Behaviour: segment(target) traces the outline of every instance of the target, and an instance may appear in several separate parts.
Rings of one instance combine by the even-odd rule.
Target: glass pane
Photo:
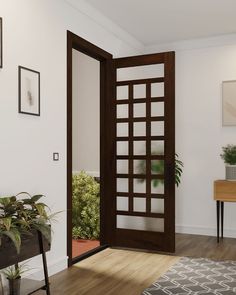
[[[164,232],[164,219],[162,218],[141,217],[137,216],[125,216],[117,215],[117,228],[126,229],[136,230],[149,231],[160,232]]]
[[[136,117],[146,117],[146,104],[144,103],[135,103],[133,106],[133,116]]]
[[[162,179],[163,180],[159,179],[153,179],[152,182],[151,189],[151,193],[154,194],[164,194],[164,180]]]
[[[152,117],[159,116],[164,116],[164,102],[152,102],[151,105],[151,115]]]
[[[154,213],[162,213],[163,215],[164,211],[164,199],[153,199],[152,197],[151,202],[151,212]]]
[[[134,99],[141,98],[146,98],[146,85],[144,84],[137,84],[135,85],[134,86],[133,91],[133,95]]]
[[[117,100],[124,99],[128,99],[129,95],[128,86],[117,86]]]
[[[134,122],[134,136],[146,136],[146,123],[144,122]]]
[[[133,67],[121,68],[117,69],[117,81],[131,80],[140,79],[147,79],[151,78],[164,77],[164,64],[155,64],[151,65],[139,66]]]
[[[128,155],[129,153],[129,145],[127,141],[118,141],[117,144],[117,155]]]
[[[133,142],[134,152],[133,150],[134,155],[146,155],[146,142],[144,141],[135,141]]]
[[[144,179],[134,179],[133,186],[133,192],[136,193],[146,193],[146,180]]]
[[[128,179],[124,178],[125,179],[121,178],[117,178],[117,192],[128,192]]]
[[[128,123],[118,123],[117,126],[117,137],[128,137],[128,131],[129,131],[128,127]]]
[[[128,197],[117,197],[117,210],[120,211],[128,211]]]
[[[152,83],[151,86],[151,97],[163,97],[164,95],[164,84],[163,82],[161,83]]]
[[[164,173],[164,160],[152,160],[151,163],[151,174],[159,174],[163,175]],[[157,184],[158,181],[159,180],[155,180]]]
[[[129,116],[129,106],[126,104],[119,104],[116,106],[117,110],[117,118],[128,118]]]
[[[128,172],[128,165],[129,161],[127,160],[117,160],[117,173],[120,174],[127,174]]]
[[[163,136],[164,134],[164,122],[162,121],[153,121],[155,122],[151,122],[151,135],[154,136]]]
[[[146,199],[144,198],[134,198],[133,201],[133,207],[135,212],[146,212]]]
[[[164,155],[164,141],[151,141],[151,149],[152,155]]]
[[[145,176],[146,172],[146,160],[134,160],[133,163],[134,174],[144,174]]]

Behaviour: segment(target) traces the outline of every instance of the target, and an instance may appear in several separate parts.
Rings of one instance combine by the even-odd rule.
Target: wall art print
[[[21,113],[31,115],[40,116],[40,73],[36,71],[20,66],[19,67],[19,113]]]

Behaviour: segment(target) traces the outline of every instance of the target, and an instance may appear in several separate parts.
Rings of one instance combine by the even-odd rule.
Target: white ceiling
[[[236,33],[236,0],[86,0],[86,2],[95,8],[145,45],[153,45],[192,39],[209,37],[228,34]]]

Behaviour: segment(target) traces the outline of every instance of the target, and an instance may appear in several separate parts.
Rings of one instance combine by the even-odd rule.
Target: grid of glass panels
[[[165,147],[165,104],[164,81],[164,69],[163,64],[157,65],[158,70],[158,74],[153,77],[148,72],[148,78],[140,79],[129,79],[129,73],[130,69],[122,69],[125,73],[126,80],[121,79],[121,73],[118,74],[118,82],[116,82],[116,200],[117,228],[149,231],[164,232],[165,197],[164,178],[165,159],[164,155]],[[131,71],[132,77],[135,77],[134,71]]]

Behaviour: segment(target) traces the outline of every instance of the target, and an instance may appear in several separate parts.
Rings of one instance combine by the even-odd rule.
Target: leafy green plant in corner
[[[230,144],[226,145],[228,146],[222,147],[222,149],[223,153],[220,155],[222,159],[223,159],[226,164],[232,165],[236,165],[236,145]]]
[[[72,191],[72,223],[73,227],[72,231],[72,235],[74,239],[98,239],[100,234],[100,186],[98,182],[93,177],[88,175],[83,171],[78,174],[73,174]]]
[[[21,278],[22,274],[23,274],[29,270],[28,266],[24,263],[24,264],[14,266],[10,266],[4,270],[2,272],[8,280],[9,290],[9,295],[18,295],[22,292],[20,292]]]
[[[181,181],[181,178],[183,171],[184,164],[183,163],[179,158],[178,154],[175,154],[175,183],[177,186],[178,187]],[[162,160],[152,160],[151,163],[151,169],[152,175],[163,175],[164,173],[164,161]],[[141,174],[145,175],[146,173],[146,161],[144,160],[140,160],[137,167],[138,173]],[[164,180],[160,178],[156,179],[153,179],[152,182],[153,186],[156,187],[159,185],[164,183]],[[152,155],[160,154],[161,153],[156,152],[153,152]],[[139,179],[139,182],[143,182],[146,180],[144,179]]]
[[[48,214],[49,209],[46,204],[39,201],[44,195],[36,195],[32,196],[28,193],[22,192],[15,196],[9,197],[4,197],[0,198],[0,245],[1,247],[2,238],[5,236],[9,238],[14,244],[18,254],[20,251],[21,241],[23,235],[31,235],[32,230],[36,230],[42,233],[42,234],[51,244],[51,221],[55,214]],[[26,198],[19,198],[27,196]]]
[[[2,272],[7,279],[12,280],[18,279],[21,278],[22,275],[30,270],[28,266],[24,263],[20,265],[19,264],[16,268],[14,265],[10,266],[2,271]]]

